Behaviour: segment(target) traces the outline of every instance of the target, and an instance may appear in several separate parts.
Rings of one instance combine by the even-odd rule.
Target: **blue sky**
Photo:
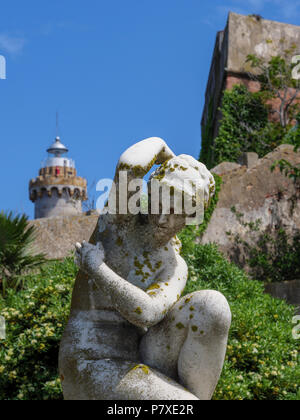
[[[33,217],[33,206],[28,197],[28,181],[38,175],[40,163],[46,156],[46,150],[55,136],[55,114],[58,109],[60,116],[60,136],[70,150],[70,157],[75,159],[79,175],[86,177],[90,184],[102,178],[112,177],[119,155],[134,142],[153,136],[163,137],[176,154],[185,153],[198,157],[200,149],[200,122],[204,101],[204,94],[216,33],[225,27],[227,15],[230,10],[245,14],[257,13],[266,18],[296,24],[300,22],[300,0],[252,0],[247,2],[238,0],[204,2],[200,0],[63,0],[42,1],[36,0],[2,2],[0,16],[0,54],[5,56],[7,63],[7,80],[0,80],[0,144],[0,179],[1,184],[0,209],[21,212]]]

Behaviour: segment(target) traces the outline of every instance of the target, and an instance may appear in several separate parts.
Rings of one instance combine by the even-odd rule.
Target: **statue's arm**
[[[117,173],[120,171],[127,171],[136,177],[142,177],[147,174],[154,164],[161,164],[170,159],[176,156],[175,155],[163,139],[159,138],[150,138],[139,142],[135,144],[125,151],[121,156],[118,163],[117,169]]]
[[[77,260],[82,269],[88,273],[97,283],[104,293],[110,297],[114,307],[121,315],[131,323],[140,327],[148,328],[157,324],[164,318],[166,314],[179,298],[185,286],[187,278],[187,267],[183,259],[178,256],[178,260],[169,263],[160,275],[161,280],[153,285],[146,291],[142,290],[121,277],[108,267],[103,261],[102,255],[99,259],[99,247],[84,243],[81,245],[77,245]]]
[[[143,184],[143,178],[155,164],[161,164],[174,157],[175,155],[163,140],[159,138],[149,138],[133,145],[122,154],[119,160],[114,177],[114,186],[116,187],[111,190],[111,194],[109,198],[109,203],[116,203],[116,214],[123,219],[125,217],[131,216],[131,213],[128,208],[124,207],[127,200],[127,207],[131,197],[138,191],[142,192]],[[132,181],[138,181],[135,183],[131,184]],[[120,196],[123,199],[120,201]]]

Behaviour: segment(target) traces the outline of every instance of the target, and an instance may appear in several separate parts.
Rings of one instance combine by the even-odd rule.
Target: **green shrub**
[[[233,318],[225,366],[214,399],[275,399],[300,399],[298,388],[300,381],[300,371],[299,356],[300,342],[292,339],[292,320],[294,309],[282,301],[276,300],[263,293],[263,285],[259,282],[250,280],[245,273],[226,260],[213,245],[196,245],[192,240],[194,234],[191,228],[188,232],[183,232],[183,252],[189,267],[189,278],[185,293],[189,293],[200,289],[217,289],[226,296],[231,306]],[[63,399],[57,369],[59,344],[63,330],[68,318],[72,291],[77,270],[72,259],[70,258],[62,262],[51,262],[43,268],[41,274],[29,276],[26,280],[26,288],[17,293],[10,289],[5,299],[0,298],[0,315],[5,317],[7,325],[7,339],[0,341],[0,399],[48,400]]]
[[[289,237],[284,229],[280,228],[272,235],[266,233],[260,235],[257,245],[249,248],[249,260],[250,272],[253,277],[266,283],[269,282],[280,282],[298,279],[300,276],[300,232],[296,233],[293,237]]]
[[[71,257],[63,262],[49,263],[42,269],[41,274],[26,277],[26,289],[22,290],[17,293],[12,289],[8,290],[6,298],[0,298],[0,316],[5,317],[7,334],[5,341],[0,339],[0,399],[19,399],[23,400],[62,399],[62,393],[57,371],[59,344],[63,330],[69,315],[71,295],[77,270]]]
[[[283,301],[275,299],[264,293],[264,287],[261,282],[250,280],[246,274],[236,266],[225,259],[218,251],[215,245],[195,245],[191,254],[185,257],[189,267],[189,280],[185,292],[190,293],[200,289],[210,289],[217,290],[224,294],[228,300],[231,307],[233,317],[224,369],[213,399],[224,400],[242,400],[246,399],[255,400],[300,400],[299,386],[300,380],[300,360],[299,356],[300,342],[293,339],[292,334],[294,309]]]
[[[206,230],[218,202],[222,183],[222,178],[215,174],[213,174],[215,181],[215,194],[211,199],[208,208],[205,210],[203,223],[199,227],[192,226],[188,226],[178,235],[182,243],[182,253],[183,257],[187,256],[193,251],[194,243],[197,238],[201,238]]]
[[[300,111],[296,116],[295,121],[296,119],[296,124],[288,131],[284,139],[284,143],[286,144],[290,144],[295,146],[295,153],[300,147]]]
[[[245,86],[241,85],[235,85],[231,91],[225,91],[221,108],[222,114],[222,118],[218,136],[214,142],[214,156],[216,164],[226,161],[237,161],[241,153],[247,151],[253,147],[253,142],[257,132],[263,129],[268,124],[268,111],[259,94],[249,92]]]
[[[258,132],[265,128],[268,123],[268,109],[263,103],[262,99],[259,93],[250,93],[245,86],[239,85],[235,85],[232,90],[225,90],[221,107],[222,117],[218,137],[213,140],[212,138],[203,138],[201,150],[200,159],[210,168],[224,161],[236,161],[243,151],[248,151],[253,147],[253,143]],[[212,143],[209,145],[205,143],[210,142]]]
[[[256,152],[261,158],[279,145],[287,143],[295,145],[299,144],[300,139],[299,124],[300,105],[297,97],[299,93],[300,81],[294,77],[293,72],[297,64],[292,58],[296,54],[297,44],[292,44],[283,49],[282,55],[274,56],[267,60],[255,55],[247,55],[246,64],[254,70],[248,73],[249,77],[258,83],[259,91],[254,93],[249,91],[244,84],[235,85],[232,90],[225,90],[222,99],[222,104],[219,110],[222,115],[218,132],[218,136],[214,139],[214,120],[216,116],[213,112],[213,103],[211,99],[208,109],[207,122],[202,131],[202,142],[200,159],[210,168],[224,161],[236,162],[240,155],[244,152]],[[276,116],[277,122],[269,121],[269,115]],[[294,127],[295,120],[299,121],[298,125]]]
[[[248,55],[246,61],[254,71],[248,75],[260,84],[260,91],[265,99],[265,101],[274,99],[272,106],[272,113],[277,115],[280,124],[284,129],[294,124],[293,121],[300,110],[300,107],[297,98],[299,93],[300,81],[294,77],[294,70],[297,64],[293,59],[297,51],[297,45],[294,43],[282,49],[283,53],[277,56],[273,56],[267,60],[254,54]]]
[[[293,180],[297,191],[300,192],[300,164],[294,165],[284,159],[278,160],[280,161],[275,161],[271,167],[271,173],[278,167],[281,173],[282,173],[289,178]],[[300,113],[297,117],[297,122],[296,126],[291,129],[288,133],[285,138],[285,143],[294,145],[294,152],[297,153],[300,148]]]
[[[218,136],[214,139],[211,137],[203,137],[201,149],[200,160],[206,164],[210,169],[223,161],[236,162],[243,152],[256,152],[261,158],[286,141],[285,138],[291,126],[283,127],[278,123],[270,122],[268,119],[269,108],[265,103],[263,94],[260,92],[253,93],[248,91],[244,85],[235,85],[232,90],[225,90],[220,110],[222,114]],[[289,136],[289,141],[293,143],[293,136]]]

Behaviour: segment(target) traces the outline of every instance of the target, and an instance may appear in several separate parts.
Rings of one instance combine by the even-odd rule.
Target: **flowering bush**
[[[63,262],[49,263],[44,267],[39,275],[27,276],[26,281],[26,288],[17,293],[13,290],[8,289],[6,299],[0,298],[0,315],[6,319],[6,340],[0,340],[0,399],[18,399],[23,400],[62,399],[61,387],[57,372],[59,344],[63,330],[69,314],[71,294],[76,273],[76,269],[72,259],[67,259]]]

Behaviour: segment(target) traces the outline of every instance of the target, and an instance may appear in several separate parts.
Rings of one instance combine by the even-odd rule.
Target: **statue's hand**
[[[97,272],[99,268],[103,263],[105,258],[105,254],[103,246],[100,242],[96,245],[93,245],[84,241],[81,243],[76,243],[75,263],[84,271],[91,274]]]

